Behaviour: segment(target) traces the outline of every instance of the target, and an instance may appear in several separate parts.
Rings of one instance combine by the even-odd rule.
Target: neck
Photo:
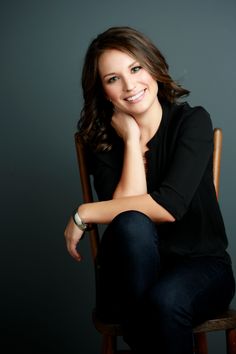
[[[141,132],[141,141],[145,144],[154,136],[158,129],[162,118],[162,107],[158,100],[158,98],[153,104],[151,108],[146,112],[139,116],[135,117],[135,119],[140,128]]]

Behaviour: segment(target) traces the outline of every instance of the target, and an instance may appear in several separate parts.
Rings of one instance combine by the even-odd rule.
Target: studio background
[[[136,28],[150,37],[167,58],[172,76],[192,92],[189,101],[192,105],[202,105],[210,112],[214,126],[223,128],[223,148],[220,191],[220,203],[226,227],[235,274],[236,263],[235,182],[236,178],[235,151],[236,116],[235,112],[236,74],[235,68],[236,58],[235,38],[236,34],[236,0],[165,0],[127,1],[107,0],[103,1],[55,0],[0,0],[0,103],[1,183],[0,294],[0,353],[49,354],[99,354],[101,338],[92,325],[91,314],[95,298],[93,270],[88,239],[81,242],[81,250],[84,260],[78,265],[66,251],[63,232],[71,212],[81,201],[81,190],[74,143],[74,135],[82,103],[82,95],[80,85],[81,70],[86,49],[94,36],[111,26],[127,25]],[[225,354],[225,341],[222,332],[209,336],[210,354]],[[7,344],[8,348],[2,351],[3,344]],[[235,298],[232,305],[236,306]]]

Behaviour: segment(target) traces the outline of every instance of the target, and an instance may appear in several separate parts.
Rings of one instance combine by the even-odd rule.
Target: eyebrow
[[[107,78],[105,77],[115,75],[117,74],[114,72],[110,73],[109,73],[103,76],[103,78]],[[139,62],[138,61],[136,60],[127,67],[130,68],[135,64]]]

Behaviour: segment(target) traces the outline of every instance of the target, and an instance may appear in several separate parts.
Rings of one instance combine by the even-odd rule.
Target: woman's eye
[[[136,66],[134,67],[130,70],[134,73],[135,73],[141,70],[142,67],[140,66]]]
[[[108,79],[108,83],[113,83],[118,80],[118,77],[116,76],[114,76]]]

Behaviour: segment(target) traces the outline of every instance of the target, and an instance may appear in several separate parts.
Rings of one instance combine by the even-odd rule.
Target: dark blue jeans
[[[215,257],[197,257],[193,258],[179,257],[168,259],[162,257],[158,250],[158,234],[156,225],[144,214],[134,211],[128,211],[117,216],[108,227],[104,234],[101,242],[97,260],[97,311],[102,320],[109,322],[119,321],[123,325],[124,339],[135,353],[150,354],[192,354],[193,346],[192,328],[201,322],[214,316],[218,312],[227,308],[234,295],[235,283],[231,266],[219,258]]]

